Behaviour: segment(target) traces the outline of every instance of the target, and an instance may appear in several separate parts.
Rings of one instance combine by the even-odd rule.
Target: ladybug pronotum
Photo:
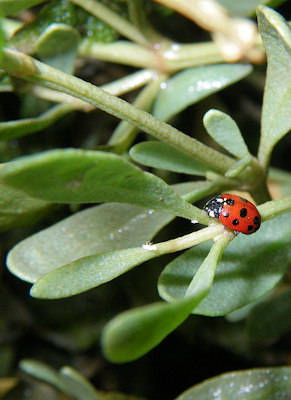
[[[204,207],[204,209],[209,216],[217,219],[225,226],[235,231],[235,233],[241,232],[245,234],[251,234],[255,232],[259,229],[261,221],[260,215],[255,205],[246,199],[235,195],[224,193],[208,201]]]

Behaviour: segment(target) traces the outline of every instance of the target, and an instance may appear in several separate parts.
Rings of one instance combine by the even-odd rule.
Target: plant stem
[[[156,71],[148,69],[143,69],[126,76],[117,80],[101,86],[102,90],[103,90],[113,95],[118,96],[128,92],[132,91],[141,87],[158,78],[158,75]]]
[[[257,207],[261,215],[262,219],[262,221],[265,221],[271,219],[280,215],[291,211],[291,195],[290,195],[281,199],[270,201]]]
[[[123,36],[129,39],[134,42],[144,45],[148,45],[149,43],[145,36],[131,23],[99,2],[94,0],[70,0],[75,4],[86,10],[89,13],[100,19],[112,27],[116,30]]]
[[[181,44],[163,45],[147,48],[138,44],[126,41],[119,41],[107,44],[94,42],[88,39],[84,39],[79,46],[78,50],[78,54],[83,57],[90,57],[109,62],[113,62],[143,68],[151,68],[166,72],[172,72],[186,68],[194,67],[204,64],[211,64],[225,62],[218,48],[213,42],[209,42],[190,44]]]
[[[138,131],[137,127],[132,125],[125,121],[121,121],[113,133],[108,143],[109,145],[117,147],[115,149],[118,153],[122,153],[128,149],[132,143]],[[164,75],[160,74],[159,78],[155,80],[146,86],[138,95],[135,100],[133,104],[136,108],[141,109],[148,111],[152,104],[159,90],[160,84],[165,79]]]
[[[217,236],[217,237],[207,256],[199,268],[191,282],[186,292],[185,297],[193,296],[203,292],[205,297],[212,286],[218,264],[222,256],[225,249],[229,243],[235,236],[232,232],[224,231],[221,235]]]
[[[167,254],[183,250],[194,246],[209,240],[213,239],[224,232],[224,226],[219,223],[207,227],[195,232],[190,233],[190,234],[167,241],[155,244],[156,250],[160,255]]]
[[[158,81],[156,71],[150,70],[145,69],[145,70],[138,71],[124,77],[103,85],[99,87],[105,91],[116,96],[124,94],[139,88],[154,80],[154,82]],[[72,105],[72,111],[75,109],[86,111],[91,111],[93,107],[87,104],[88,103],[75,98],[64,93],[42,87],[43,86],[34,85],[28,92],[38,97],[48,100],[59,103],[66,103]]]
[[[70,95],[78,98],[120,119],[123,119],[149,134],[181,150],[217,171],[224,173],[233,165],[234,161],[229,157],[203,144],[197,140],[186,135],[170,125],[160,121],[145,111],[139,110],[127,102],[112,95],[89,83],[51,67],[28,56],[13,50],[4,49],[1,67],[11,73],[21,78]],[[22,72],[25,67],[25,73]]]

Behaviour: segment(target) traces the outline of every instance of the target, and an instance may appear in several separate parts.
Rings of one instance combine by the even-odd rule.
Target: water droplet
[[[157,250],[157,246],[152,243],[152,242],[149,241],[147,242],[146,243],[142,245],[142,247],[144,250],[153,251]]]
[[[179,51],[181,47],[180,44],[175,43],[171,46],[171,50],[174,51]]]
[[[213,392],[213,397],[218,399],[219,400],[219,398],[221,398],[222,391],[221,388],[219,388]]]

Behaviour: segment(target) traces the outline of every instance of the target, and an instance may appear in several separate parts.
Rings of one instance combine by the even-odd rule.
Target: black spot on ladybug
[[[229,205],[234,205],[234,199],[226,199],[226,203]]]
[[[247,209],[246,208],[242,208],[240,211],[240,217],[246,217],[247,215]]]
[[[260,223],[260,219],[257,215],[254,219],[254,224],[258,225]]]
[[[240,200],[246,203],[248,203],[248,200],[244,198],[240,197]]]
[[[253,230],[254,228],[254,226],[253,225],[249,225],[248,228],[248,230],[249,232]]]
[[[234,219],[232,222],[233,226],[234,224],[235,226],[239,224],[239,220],[238,219]]]
[[[222,212],[222,215],[225,217],[229,217],[229,213],[227,212]]]

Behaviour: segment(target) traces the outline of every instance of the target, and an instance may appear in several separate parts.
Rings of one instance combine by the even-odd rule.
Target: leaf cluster
[[[75,213],[23,239],[8,252],[6,264],[11,273],[32,285],[30,293],[34,298],[59,299],[82,293],[111,281],[151,260],[161,270],[157,285],[159,295],[164,300],[123,312],[109,322],[100,335],[104,353],[109,360],[119,363],[135,360],[150,351],[192,314],[208,316],[235,316],[242,312],[247,319],[242,335],[245,348],[261,339],[267,341],[285,334],[290,327],[290,315],[285,318],[287,323],[270,330],[264,315],[275,316],[276,304],[280,304],[282,316],[289,313],[283,308],[290,291],[280,290],[290,257],[290,223],[291,213],[290,176],[282,171],[271,169],[270,162],[275,146],[290,131],[291,81],[290,77],[291,51],[290,25],[275,11],[265,6],[257,7],[258,29],[241,15],[251,14],[258,2],[254,1],[231,16],[217,5],[217,12],[223,22],[208,26],[202,11],[193,14],[193,20],[211,31],[213,39],[208,42],[178,43],[164,36],[151,21],[152,10],[142,0],[105,2],[89,0],[55,1],[0,1],[3,15],[0,36],[0,91],[37,102],[45,110],[39,114],[25,115],[18,119],[0,122],[1,158],[0,179],[1,231],[32,225],[69,205]],[[213,106],[203,115],[204,137],[193,137],[182,132],[176,122],[195,104],[213,99],[224,89],[245,78],[251,80],[255,70],[253,54],[262,54],[264,50],[268,60],[260,129],[256,134],[259,148],[254,154],[234,118]],[[225,191],[237,191],[251,197],[257,205],[262,218],[262,228],[253,236],[236,235],[205,214],[201,206],[205,200]],[[96,108],[121,120],[113,131],[100,123],[89,140],[71,148],[42,145],[39,137],[47,128],[52,131],[57,124],[79,113],[92,113]],[[252,394],[261,388],[254,383],[266,375],[265,399],[278,372],[281,384],[290,371],[283,369],[222,376],[188,391],[176,399],[207,398],[205,393],[224,393],[231,397],[230,378],[234,385],[252,385]],[[89,387],[75,371],[66,368],[58,373],[34,361],[24,361],[22,366],[25,371],[55,386],[70,398],[71,384],[76,398],[102,398],[102,394]],[[94,68],[101,62],[125,65],[123,75],[107,83],[93,84],[79,77],[79,66],[89,58]],[[195,224],[193,232],[170,237],[171,224],[178,217]],[[239,27],[253,26],[254,40],[244,47],[238,37]],[[220,48],[221,40],[239,50],[242,56],[230,64],[229,53]],[[26,23],[18,13],[39,4],[33,22]],[[12,140],[19,143],[19,157],[9,157],[7,151]],[[23,146],[33,133],[37,136],[37,152]],[[163,256],[186,250],[164,266]],[[281,193],[274,196],[269,189],[273,178]],[[164,236],[161,242],[155,239],[161,230]],[[173,9],[183,13],[174,0]],[[220,1],[223,7],[228,8],[228,1]],[[161,18],[171,18],[173,14],[166,14]]]

